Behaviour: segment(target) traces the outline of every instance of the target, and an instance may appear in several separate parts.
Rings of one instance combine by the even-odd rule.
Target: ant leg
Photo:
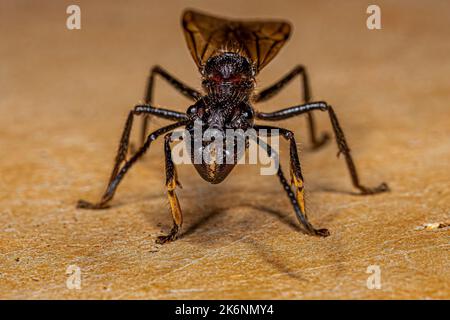
[[[178,180],[177,172],[174,164],[172,158],[170,143],[172,142],[172,132],[165,135],[164,152],[165,152],[166,178],[166,184],[171,211],[173,220],[173,226],[169,234],[163,236],[159,236],[156,241],[156,243],[161,244],[175,240],[182,225],[183,220],[181,208],[175,190],[177,186],[182,187]]]
[[[362,194],[374,194],[389,191],[389,188],[387,184],[383,182],[379,186],[372,188],[367,187],[361,184],[358,174],[345,137],[342,128],[341,128],[336,115],[332,107],[323,102],[317,102],[284,109],[270,113],[258,113],[256,118],[267,120],[279,120],[289,118],[306,112],[310,112],[314,110],[328,111],[328,112],[335,136],[339,151],[338,156],[342,153],[344,154],[346,162],[352,181],[353,186],[361,191]],[[278,127],[273,129],[279,129]]]
[[[336,142],[338,146],[339,150],[337,156],[343,153],[346,161],[347,166],[351,176],[353,186],[360,190],[362,194],[374,194],[389,191],[388,185],[384,181],[376,187],[367,187],[361,184],[353,159],[350,153],[350,148],[349,148],[343,131],[339,123],[336,115],[332,107],[328,105],[327,109],[333,129],[335,134]]]
[[[294,79],[297,75],[301,77],[302,81],[302,86],[303,97],[304,103],[309,103],[311,99],[311,92],[308,77],[305,66],[298,65],[290,72],[278,81],[272,85],[262,90],[255,98],[255,102],[260,102],[265,101],[276,95],[278,93],[289,83]],[[317,149],[324,145],[328,141],[330,137],[328,133],[322,133],[321,137],[318,139],[314,118],[312,113],[308,112],[307,117],[310,138],[312,145],[312,149]]]
[[[291,186],[287,181],[283,173],[281,166],[278,163],[278,169],[277,174],[283,187],[287,194],[292,204],[298,220],[306,229],[309,234],[324,237],[331,235],[327,229],[316,229],[308,220],[305,208],[304,189],[303,177],[302,176],[301,169],[294,138],[292,132],[286,130],[286,132],[291,134],[290,158],[291,168]],[[266,150],[266,151],[270,158],[274,153],[277,158],[278,154],[273,150],[269,144],[258,138],[257,143]],[[296,192],[295,196],[291,187],[292,185],[294,186]]]
[[[150,144],[160,136],[181,126],[187,124],[189,120],[184,120],[161,128],[155,131],[148,136],[145,142],[142,146],[129,160],[125,160],[127,148],[128,148],[129,137],[134,113],[132,110],[127,120],[120,142],[118,152],[116,158],[114,167],[109,180],[108,185],[100,201],[96,203],[91,203],[84,200],[79,200],[77,204],[77,208],[90,209],[102,209],[107,207],[107,203],[112,199],[119,184],[124,176],[131,167],[147,150],[150,146]]]
[[[194,101],[195,101],[201,98],[201,93],[183,83],[171,75],[160,66],[154,66],[151,70],[151,72],[147,82],[147,85],[144,100],[146,104],[152,104],[153,100],[153,91],[155,75],[159,75],[169,83],[173,87],[179,92],[186,97]],[[148,124],[151,116],[147,115],[142,118],[141,133],[141,144],[143,144],[145,140],[147,133]]]

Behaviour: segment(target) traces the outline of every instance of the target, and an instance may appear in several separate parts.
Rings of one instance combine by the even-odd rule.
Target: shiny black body
[[[187,110],[187,114],[191,122],[186,128],[191,134],[191,153],[192,162],[200,175],[203,179],[211,183],[216,184],[222,182],[232,170],[239,159],[237,152],[234,157],[235,163],[226,162],[226,146],[224,140],[223,150],[222,159],[214,163],[205,163],[195,164],[194,159],[196,151],[199,155],[204,152],[204,148],[196,150],[194,146],[194,125],[195,121],[201,121],[202,125],[202,132],[206,132],[208,129],[219,130],[224,137],[227,129],[239,129],[246,130],[254,125],[254,111],[250,103],[250,98],[255,86],[254,72],[250,63],[246,58],[236,53],[224,53],[209,59],[202,71],[203,80],[202,85],[207,94],[199,100]],[[203,141],[203,147],[207,146],[209,141]]]
[[[292,131],[283,128],[255,124],[255,120],[277,121],[305,114],[308,119],[310,135],[313,148],[321,147],[330,137],[326,134],[317,139],[312,112],[317,111],[324,111],[328,113],[333,129],[339,151],[344,155],[354,186],[364,194],[373,194],[389,190],[385,182],[374,188],[368,188],[361,184],[343,132],[333,108],[325,102],[310,102],[310,92],[307,74],[303,66],[296,67],[284,77],[271,86],[255,94],[255,77],[263,60],[256,63],[249,58],[250,54],[244,54],[238,50],[222,50],[213,54],[202,63],[207,48],[203,54],[196,58],[202,78],[203,94],[181,82],[160,67],[154,67],[151,72],[145,96],[145,104],[136,106],[129,114],[123,131],[113,169],[106,191],[99,202],[93,203],[82,200],[78,202],[78,208],[98,209],[105,208],[113,196],[121,180],[136,161],[142,157],[154,140],[163,135],[165,139],[166,186],[174,224],[169,234],[158,237],[157,242],[164,243],[176,239],[183,221],[181,210],[175,189],[180,186],[171,153],[172,132],[175,128],[185,127],[191,136],[191,157],[195,167],[202,178],[212,184],[220,183],[229,175],[241,155],[236,153],[233,164],[225,161],[226,153],[214,154],[214,160],[222,156],[222,161],[194,163],[195,153],[203,153],[209,141],[201,141],[199,149],[194,147],[194,128],[196,123],[200,123],[203,131],[216,130],[225,134],[226,129],[247,129],[254,128],[258,133],[260,129],[277,129],[280,136],[289,142],[291,182],[287,181],[280,165],[277,175],[292,205],[297,217],[307,233],[320,236],[330,235],[327,229],[315,229],[306,217],[304,194],[304,186],[296,140]],[[251,104],[269,100],[297,76],[301,77],[304,103],[269,113],[255,111]],[[184,113],[152,106],[154,81],[157,75],[164,79],[182,94],[192,100],[193,104]],[[188,11],[183,21],[191,22],[192,16],[204,19],[215,19],[222,29],[238,38],[242,35],[242,26],[231,22]],[[142,145],[127,159],[131,129],[136,116],[143,116],[142,137]],[[147,134],[147,124],[150,116],[159,117],[176,122]],[[270,156],[276,152],[267,144],[258,138],[257,142]],[[281,25],[286,27],[286,22]],[[291,29],[286,29],[287,34]]]

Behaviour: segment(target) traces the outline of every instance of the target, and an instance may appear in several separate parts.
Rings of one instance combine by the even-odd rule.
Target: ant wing
[[[182,25],[187,43],[192,56],[198,67],[201,68],[211,56],[224,51],[238,52],[251,60],[257,72],[258,72],[274,58],[290,36],[291,31],[291,27],[289,23],[282,21],[249,21],[229,20],[208,15],[194,11],[188,10],[182,15]]]

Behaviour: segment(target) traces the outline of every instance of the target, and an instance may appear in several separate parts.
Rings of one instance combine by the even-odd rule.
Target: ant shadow
[[[206,225],[211,221],[222,213],[230,209],[228,208],[222,208],[214,207],[206,210],[207,211],[203,210],[205,213],[202,217],[192,224],[187,227],[184,232],[181,233],[179,238],[183,238],[188,236],[194,234],[196,230],[201,228],[202,226]]]
[[[254,250],[266,263],[270,265],[282,275],[286,275],[295,280],[304,282],[308,280],[298,274],[298,271],[290,268],[287,264],[283,263],[285,257],[278,254],[278,252],[273,250],[267,246],[249,238],[245,238],[244,242],[249,244]],[[306,230],[304,229],[292,219],[291,219],[281,211],[260,205],[246,204],[239,204],[239,207],[246,207],[267,213],[275,217],[287,225],[290,229],[304,234],[308,234]],[[231,209],[228,207],[215,207],[207,210],[205,214],[199,219],[188,227],[180,236],[180,239],[187,237],[195,233],[195,231],[212,222],[211,221],[222,213]]]
[[[213,221],[233,208],[247,208],[256,212],[269,215],[284,224],[297,235],[299,233],[310,236],[308,232],[302,226],[297,220],[294,213],[287,210],[280,210],[276,208],[276,202],[275,207],[245,202],[230,206],[218,206],[216,205],[208,206],[192,204],[186,210],[186,216],[193,216],[195,220],[188,224],[183,228],[178,240],[184,240],[196,242],[202,242],[202,229],[209,229],[217,227],[217,221]],[[256,240],[251,237],[243,237],[241,242],[248,245],[250,250],[262,259],[266,265],[267,265],[277,272],[271,276],[275,278],[288,277],[293,280],[304,283],[310,280],[296,268],[293,267],[291,256],[287,261],[285,254],[276,250],[272,246]],[[328,221],[333,220],[334,213],[329,215],[321,215],[316,221],[320,226],[322,221]],[[208,236],[213,241],[220,241],[220,235],[212,237]],[[155,223],[159,218],[155,217],[151,219],[151,223]],[[226,236],[226,231],[220,234]],[[157,223],[159,228],[161,223]],[[194,216],[193,212],[197,212]],[[245,236],[244,232],[241,236]]]
[[[281,255],[276,251],[272,250],[270,247],[263,244],[257,241],[250,239],[246,239],[245,242],[251,245],[254,249],[265,262],[270,265],[276,270],[278,271],[280,275],[285,275],[292,279],[303,282],[307,282],[308,280],[300,275],[297,270],[293,270],[288,264],[283,262],[286,258],[285,256]]]
[[[362,196],[364,195],[360,192],[356,191],[342,190],[326,185],[327,186],[321,185],[316,185],[309,189],[310,191],[317,192],[321,192],[330,193],[347,195],[358,196]]]
[[[260,205],[247,204],[239,204],[238,207],[247,207],[255,210],[264,212],[276,217],[279,220],[283,222],[293,230],[305,234],[309,233],[304,229],[299,224],[292,220],[289,216],[278,210],[264,206]],[[184,232],[181,233],[180,238],[188,236],[194,233],[198,229],[202,227],[207,224],[216,217],[220,215],[220,214],[233,208],[234,207],[215,207],[207,210],[205,214],[199,219],[195,222],[186,228]]]

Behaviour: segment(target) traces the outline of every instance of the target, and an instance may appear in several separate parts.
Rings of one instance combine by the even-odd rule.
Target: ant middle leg
[[[384,182],[376,187],[367,187],[361,184],[357,170],[352,157],[344,134],[333,108],[324,102],[315,102],[312,103],[301,105],[279,110],[271,113],[257,113],[256,116],[259,119],[275,121],[288,118],[308,112],[311,112],[315,110],[327,111],[333,128],[338,149],[338,156],[342,153],[345,157],[346,162],[351,178],[353,186],[361,191],[362,194],[374,194],[389,191],[388,185]],[[267,126],[266,128],[281,129],[279,128],[271,127]]]
[[[177,91],[189,99],[195,101],[201,98],[201,93],[187,85],[182,82],[170,74],[164,69],[157,65],[152,68],[148,79],[144,99],[145,104],[152,104],[153,100],[155,77],[157,75],[161,76],[164,79]],[[140,143],[143,144],[147,135],[148,126],[151,116],[152,115],[145,115],[142,119],[140,138]]]
[[[262,90],[255,98],[255,102],[262,102],[267,100],[271,98],[280,92],[288,84],[297,76],[301,77],[303,98],[304,103],[309,103],[311,100],[311,91],[309,83],[309,78],[305,67],[301,65],[298,65],[291,71],[282,78],[276,82],[272,85]],[[307,118],[310,140],[312,145],[312,149],[317,149],[324,145],[328,141],[330,137],[329,133],[323,132],[319,139],[317,132],[314,116],[310,111],[306,113]]]
[[[187,124],[189,120],[183,120],[173,124],[158,129],[148,136],[145,142],[139,150],[128,160],[126,160],[126,156],[129,142],[129,137],[133,121],[133,116],[136,114],[135,109],[140,110],[141,109],[135,108],[128,116],[120,142],[114,165],[106,190],[98,203],[93,203],[83,200],[79,200],[77,204],[77,208],[90,209],[100,209],[107,208],[107,203],[112,199],[119,184],[127,172],[139,158],[141,158],[150,146],[152,142],[160,136],[181,126]]]

